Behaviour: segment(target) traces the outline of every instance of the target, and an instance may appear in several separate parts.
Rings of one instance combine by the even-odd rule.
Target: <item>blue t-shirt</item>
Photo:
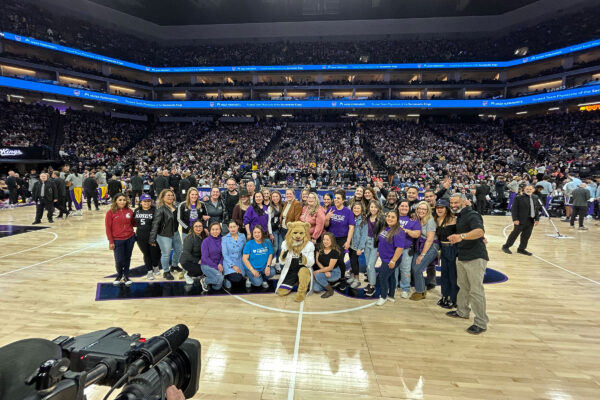
[[[404,229],[413,231],[417,230],[421,231],[421,226],[418,220],[413,220],[408,216],[399,216],[399,223]],[[405,236],[404,244],[404,248],[410,248],[414,239],[402,231]]]
[[[261,244],[257,243],[253,238],[244,245],[243,254],[245,255],[249,255],[249,261],[251,265],[255,270],[259,271],[263,271],[266,267],[268,261],[269,255],[273,255],[273,247],[271,241],[267,239]]]
[[[382,263],[389,263],[393,256],[395,252],[396,248],[404,248],[404,233],[401,229],[393,238],[392,243],[388,242],[388,234],[391,228],[387,227],[379,235],[378,249],[380,260],[381,258]]]
[[[348,207],[344,207],[339,211],[335,206],[331,206],[328,211],[333,210],[333,214],[330,218],[330,223],[328,228],[328,232],[332,233],[336,238],[339,238],[348,236],[349,226],[355,226],[355,220],[354,216],[352,212]]]

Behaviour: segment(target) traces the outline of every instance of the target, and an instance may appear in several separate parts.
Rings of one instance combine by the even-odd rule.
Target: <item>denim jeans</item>
[[[415,252],[412,262],[412,269],[414,277],[415,287],[415,291],[419,293],[424,293],[425,289],[425,280],[423,274],[423,272],[427,267],[437,256],[438,247],[432,244],[420,263],[418,265],[416,261],[421,252]]]
[[[173,249],[173,254],[171,262],[171,266],[178,266],[180,257],[182,252],[182,241],[179,232],[175,232],[175,234],[171,237],[169,237],[158,235],[156,240],[161,250],[161,263],[164,271],[167,272],[169,269],[169,258],[171,253],[171,249]]]
[[[270,272],[268,276],[265,274],[265,270],[261,271],[258,271],[260,276],[256,277],[249,271],[245,271],[245,273],[249,280],[253,286],[260,286],[263,282],[263,280],[268,280],[273,277],[276,273],[274,267],[270,267]]]
[[[389,263],[383,262],[382,261],[377,278],[380,291],[380,297],[384,299],[388,297],[394,298],[396,286],[395,270],[398,269],[398,263],[396,263],[396,267],[392,269],[389,267]]]
[[[374,243],[374,238],[367,237],[365,248],[366,270],[367,277],[370,285],[376,285],[376,277],[375,266],[377,259],[377,249],[373,247]]]
[[[223,285],[224,285],[226,289],[230,289],[232,285],[232,283],[236,283],[242,281],[244,276],[243,272],[245,271],[242,268],[242,274],[235,272],[225,275],[224,278]]]
[[[397,269],[396,276],[400,275],[400,288],[402,292],[409,292],[411,287],[411,272],[413,257],[409,255],[410,249],[404,249],[401,256],[400,265]]]
[[[215,290],[220,290],[223,284],[224,279],[223,274],[216,269],[204,264],[201,265],[201,269],[204,274],[206,278],[205,283]]]
[[[340,278],[340,272],[339,268],[333,268],[330,272],[332,277],[326,277],[325,273],[319,273],[314,276],[313,289],[315,292],[319,292],[323,291],[326,286],[331,282],[337,282]]]
[[[125,240],[114,240],[114,246],[115,244],[114,252],[115,264],[117,272],[119,277],[123,276],[128,277],[131,260],[132,252],[135,244],[136,236],[132,235],[131,237]]]
[[[274,239],[272,245],[273,243],[273,247],[274,253],[273,258],[274,262],[279,262],[279,258],[281,250],[281,246],[285,238],[282,234],[282,229],[279,230],[273,233]]]

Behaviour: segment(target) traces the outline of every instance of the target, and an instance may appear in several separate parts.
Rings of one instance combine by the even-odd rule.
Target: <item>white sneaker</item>
[[[267,281],[263,281],[261,285],[264,289],[268,289],[269,287],[269,283]]]
[[[119,279],[115,279],[117,280],[113,281],[113,285],[115,286],[119,286],[121,282]]]
[[[403,291],[401,292],[401,296],[404,300],[405,299],[409,298],[409,292],[407,291]]]
[[[200,280],[200,282],[202,289],[203,292],[207,292],[208,290],[208,286],[205,281],[206,279],[206,277],[202,277]]]
[[[360,285],[360,281],[358,280],[353,280],[350,285],[351,288],[355,289],[359,287]]]
[[[247,289],[251,288],[251,283],[249,279],[246,279],[245,285]]]
[[[187,274],[187,271],[184,275],[184,277],[186,284],[190,284],[190,285],[194,284],[194,279]]]
[[[129,279],[131,278],[125,278],[124,281],[125,279],[125,284],[127,287],[131,286],[133,282]]]
[[[381,298],[379,298],[376,303],[377,306],[382,306],[386,303],[387,299]]]
[[[147,281],[148,280],[152,280],[154,279],[154,275],[152,271],[149,271],[146,276]]]
[[[154,275],[159,275],[161,274],[161,270],[160,267],[156,266],[154,268],[153,266],[153,271]]]
[[[389,297],[388,296],[387,301],[394,303],[396,302],[395,298],[391,297]]]
[[[353,281],[354,283],[354,278],[351,274],[351,276],[346,278],[346,283],[350,285]]]

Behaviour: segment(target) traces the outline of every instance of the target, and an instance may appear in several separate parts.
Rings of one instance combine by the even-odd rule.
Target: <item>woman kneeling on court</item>
[[[268,283],[268,279],[272,278],[275,274],[275,269],[271,267],[274,251],[270,240],[265,238],[265,232],[261,225],[256,225],[252,231],[252,239],[245,244],[243,251],[243,262],[246,269],[246,275],[249,279],[245,282],[248,289],[252,286],[261,286],[266,289],[269,287]]]
[[[223,258],[222,249],[221,222],[215,221],[209,225],[209,236],[202,242],[201,253],[202,251],[201,262],[201,269],[205,276],[200,281],[203,290],[207,291],[210,287],[215,290],[220,290],[222,286],[224,277],[223,276]]]
[[[314,286],[314,292],[326,291],[320,296],[323,298],[327,298],[333,295],[334,291],[329,282],[337,282],[340,278],[340,269],[335,267],[340,256],[340,250],[335,240],[335,237],[332,233],[328,232],[323,235],[322,242],[317,252],[316,265],[313,274],[315,279]]]
[[[240,282],[244,276],[244,269],[242,259],[242,252],[246,242],[245,235],[239,234],[239,227],[236,221],[231,220],[228,225],[229,232],[222,240],[222,245],[224,276],[224,285],[226,289],[231,288],[233,282],[234,283]]]
[[[202,274],[200,262],[202,251],[202,244],[203,224],[202,220],[195,220],[192,226],[192,232],[186,236],[183,242],[183,249],[180,262],[185,271],[184,278],[187,284],[194,284],[194,278],[199,278]]]

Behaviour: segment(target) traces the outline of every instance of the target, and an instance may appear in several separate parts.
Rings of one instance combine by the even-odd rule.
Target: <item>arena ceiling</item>
[[[90,0],[97,3],[125,13],[163,26],[182,25],[233,24],[277,22],[327,21],[344,20],[387,19],[445,17],[498,15],[511,11],[535,2],[538,0],[503,0],[499,1],[489,0],[178,0],[174,1],[156,0]]]

